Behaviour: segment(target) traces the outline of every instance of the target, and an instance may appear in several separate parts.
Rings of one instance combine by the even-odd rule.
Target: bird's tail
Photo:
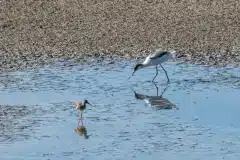
[[[176,60],[176,53],[178,53],[174,50],[170,50],[169,53],[170,51],[171,57],[173,60]]]

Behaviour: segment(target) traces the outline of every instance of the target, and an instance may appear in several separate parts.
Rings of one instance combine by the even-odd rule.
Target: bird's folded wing
[[[154,53],[148,58],[153,59],[157,59],[162,57],[168,53],[167,51],[162,51]]]

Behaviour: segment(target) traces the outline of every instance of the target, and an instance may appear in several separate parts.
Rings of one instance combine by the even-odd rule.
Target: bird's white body
[[[169,79],[166,71],[163,67],[161,63],[165,62],[166,61],[171,58],[175,59],[175,52],[177,52],[173,50],[171,51],[167,51],[157,50],[157,51],[152,54],[151,54],[147,57],[146,58],[144,62],[136,64],[134,68],[134,72],[133,70],[132,77],[135,72],[136,71],[142,68],[144,68],[150,66],[156,66],[156,74],[152,81],[152,83],[158,74],[158,66],[159,64],[164,71],[168,80],[168,84],[169,83]]]
[[[149,55],[142,64],[147,67],[148,66],[155,66],[162,63],[166,61],[170,58],[170,54],[167,54],[159,58],[153,59],[150,58],[154,55]]]
[[[143,67],[154,66],[158,65],[166,61],[172,57],[173,57],[173,53],[175,53],[175,51],[171,51],[165,52],[158,50],[160,51],[156,51],[155,53],[149,55],[142,64],[145,66]]]

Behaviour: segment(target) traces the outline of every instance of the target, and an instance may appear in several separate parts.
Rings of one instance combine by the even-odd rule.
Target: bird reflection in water
[[[80,136],[84,136],[85,139],[87,139],[91,136],[87,134],[87,128],[84,126],[83,121],[81,118],[78,123],[78,124],[77,128],[74,129],[76,133]]]
[[[156,96],[145,95],[143,94],[138,93],[133,90],[136,99],[144,100],[148,105],[156,107],[158,109],[170,109],[174,108],[179,109],[175,104],[171,103],[168,99],[164,98],[163,97],[164,92],[167,90],[168,86],[167,84],[160,96],[158,94],[158,88],[156,84],[154,83],[153,83],[156,88],[157,94]]]

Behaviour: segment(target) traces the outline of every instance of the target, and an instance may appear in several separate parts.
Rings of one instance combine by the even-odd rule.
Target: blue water
[[[213,68],[184,64],[167,63],[163,65],[168,72],[171,84],[166,85],[167,80],[162,70],[155,80],[159,93],[158,95],[155,85],[151,81],[155,73],[154,67],[137,71],[134,76],[128,79],[131,74],[134,63],[121,61],[108,65],[73,65],[60,63],[55,65],[39,69],[22,72],[1,73],[0,96],[1,112],[5,112],[13,118],[7,118],[2,115],[0,122],[0,159],[8,159],[15,160],[22,159],[26,160],[43,159],[56,159],[60,160],[73,159],[135,159],[144,160],[148,158],[157,159],[195,160],[200,159],[237,159],[240,155],[240,98],[240,68]],[[133,90],[138,93],[150,96],[159,95],[166,88],[162,96],[180,109],[160,110],[146,103],[146,101],[135,98]],[[88,106],[83,115],[83,123],[89,136],[88,140],[78,135],[74,129],[78,127],[79,118],[72,104],[73,101],[80,101],[85,98],[94,106]],[[25,113],[20,116],[11,116],[14,114],[18,115],[19,110]]]

